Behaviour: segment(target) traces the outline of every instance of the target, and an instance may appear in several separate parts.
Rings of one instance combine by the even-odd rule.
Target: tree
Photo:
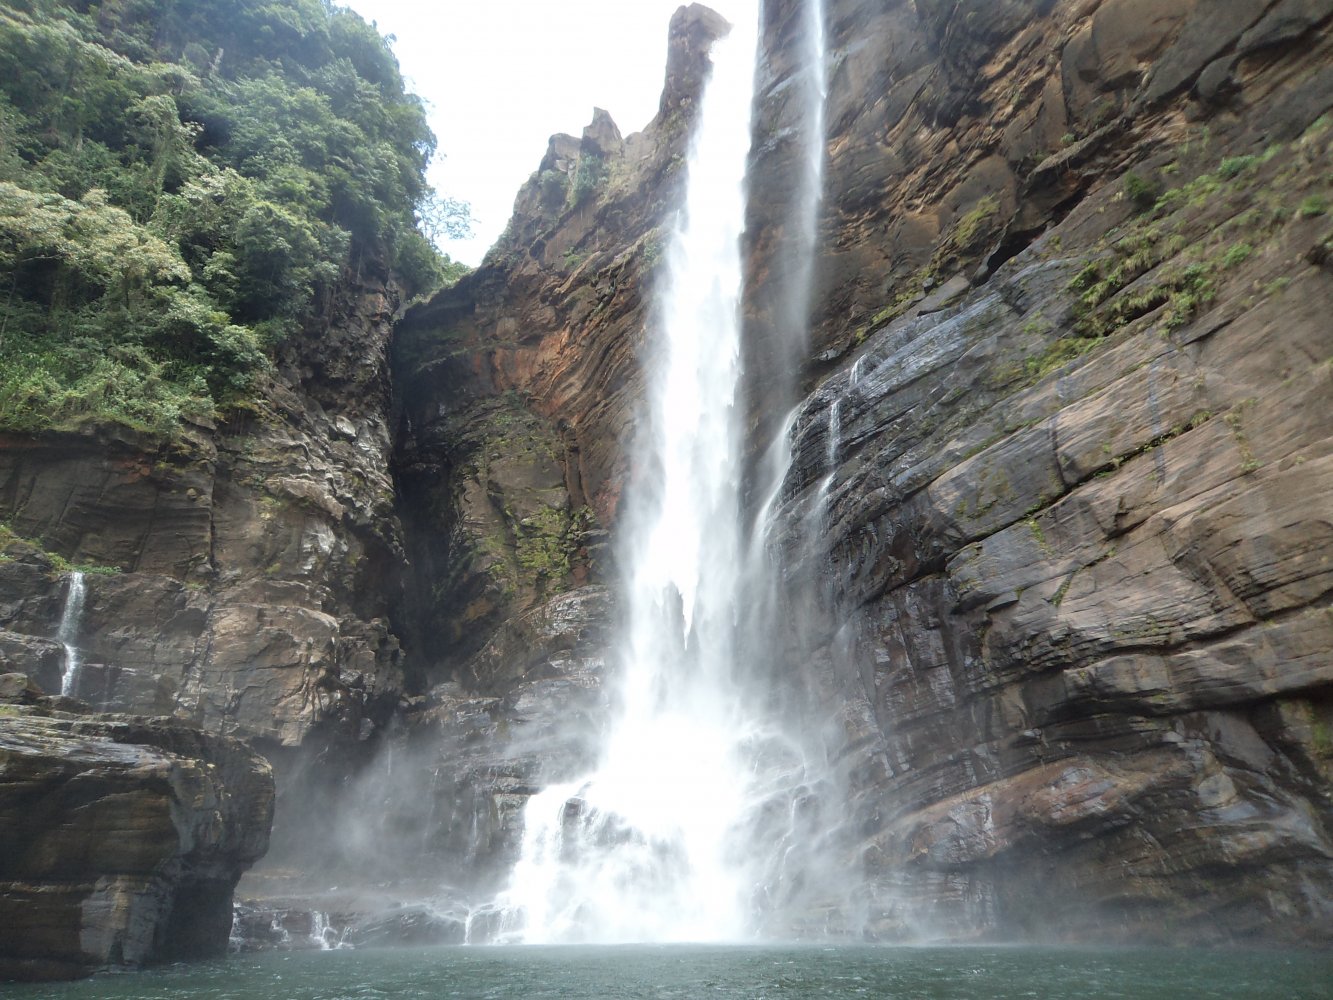
[[[351,11],[317,0],[15,0],[0,16],[0,428],[34,430],[86,420],[117,420],[164,433],[190,416],[214,412],[244,398],[269,364],[264,350],[313,320],[324,292],[357,259],[372,257],[393,266],[408,293],[428,291],[459,271],[431,242],[467,229],[466,206],[434,195],[423,176],[435,146],[420,100],[407,92],[387,41]]]

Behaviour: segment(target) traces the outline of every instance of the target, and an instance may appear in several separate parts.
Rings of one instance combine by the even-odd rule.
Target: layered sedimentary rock
[[[441,664],[452,669],[479,648],[502,622],[561,591],[606,577],[611,558],[602,528],[614,520],[630,457],[635,407],[641,395],[646,310],[670,219],[676,210],[690,125],[707,71],[709,43],[729,27],[715,12],[696,4],[679,10],[671,23],[665,86],[658,113],[643,131],[625,138],[600,109],[581,137],[555,135],[540,166],[518,194],[511,226],[477,271],[432,301],[409,311],[397,330],[395,388],[402,414],[398,470],[423,616],[451,640],[440,650]]]
[[[353,738],[394,711],[403,685],[401,655],[387,616],[399,593],[402,559],[389,466],[387,347],[397,298],[383,275],[368,274],[338,287],[328,327],[309,331],[285,347],[275,375],[255,412],[218,427],[199,427],[165,445],[113,427],[0,441],[0,512],[14,553],[0,563],[3,627],[16,634],[52,640],[60,627],[71,564],[88,567],[83,613],[70,638],[83,663],[74,695],[105,710],[188,715],[208,727],[278,746],[296,746],[320,724],[344,730]],[[12,663],[49,685],[50,669],[26,656]]]
[[[395,346],[395,399],[400,412],[397,469],[416,598],[413,617],[433,630],[421,647],[440,683],[411,708],[402,754],[431,791],[391,825],[412,830],[431,826],[418,843],[463,907],[492,899],[517,859],[525,800],[548,782],[573,779],[593,763],[610,708],[602,684],[614,627],[615,546],[608,541],[630,465],[648,347],[648,309],[680,195],[690,130],[708,71],[708,47],[730,26],[714,12],[698,4],[680,8],[670,24],[665,87],[656,116],[642,131],[625,137],[600,109],[581,137],[555,135],[538,169],[518,194],[511,226],[477,271],[433,300],[409,310],[398,328]],[[494,910],[484,910],[469,923],[470,940],[486,940],[493,931]]]
[[[311,759],[326,765],[309,782],[327,792],[373,748],[400,705],[406,681],[402,651],[389,615],[400,606],[404,562],[390,464],[388,346],[399,297],[390,279],[366,259],[359,274],[348,273],[331,295],[328,325],[307,330],[281,348],[275,371],[252,411],[232,414],[221,426],[196,426],[167,444],[112,427],[0,440],[0,666],[26,673],[48,694],[66,693],[98,711],[182,717],[210,732],[231,734],[280,763],[279,841],[304,838],[303,802],[287,801]],[[9,937],[12,972],[81,971],[101,963],[135,963],[176,954],[172,927],[190,925],[182,909],[171,916],[173,881],[191,884],[190,831],[182,829],[182,863],[158,853],[122,873],[117,858],[90,846],[66,896],[77,911],[84,882],[97,886],[121,922],[80,953],[63,938],[50,954],[45,937]],[[232,884],[268,841],[271,811],[249,815],[245,845],[224,848],[201,903],[211,917],[197,928],[200,943],[178,953],[213,953],[226,945]],[[142,752],[143,761],[117,777],[118,795],[165,801],[157,787],[188,766]],[[40,928],[42,895],[7,910],[5,925]],[[35,850],[55,836],[44,826],[16,827],[14,849]],[[62,850],[77,852],[80,826],[60,840]],[[58,802],[58,790],[41,792],[35,802]],[[316,868],[328,858],[314,851],[307,863]],[[319,823],[328,806],[308,817]]]
[[[809,733],[821,734],[830,775],[821,814],[843,822],[821,832],[856,892],[812,890],[788,925],[880,936],[1327,940],[1333,896],[1333,651],[1329,432],[1331,377],[1330,4],[1322,0],[829,3],[824,198],[808,295],[793,264],[803,6],[767,3],[751,178],[745,403],[757,455],[794,405],[791,461],[770,525],[784,564],[788,656],[772,668]],[[379,881],[409,872],[458,896],[459,912],[497,887],[516,851],[522,803],[543,784],[581,771],[608,710],[601,683],[614,622],[614,533],[632,458],[653,291],[711,41],[727,26],[697,5],[675,17],[662,107],[644,132],[626,137],[600,112],[580,137],[558,136],[518,199],[511,229],[475,275],[408,314],[395,335],[392,394],[387,353],[397,298],[384,275],[347,276],[327,326],[289,344],[258,412],[162,446],[116,430],[0,442],[0,664],[55,692],[76,648],[75,696],[105,709],[182,714],[276,752],[339,737],[340,753],[289,758],[305,826],[288,837],[279,861],[323,873],[330,858]],[[137,736],[143,797],[191,772],[198,755]],[[175,864],[166,851],[121,874],[158,902],[172,896],[143,869]],[[401,925],[456,937],[453,905]],[[20,719],[62,747],[81,720]],[[81,969],[111,953],[74,950],[67,935],[54,962]],[[121,954],[163,955],[133,920]],[[343,915],[341,924],[382,940],[390,924]],[[72,615],[70,563],[84,568],[84,606]],[[325,940],[313,914],[295,936]],[[379,757],[362,751],[399,723]]]
[[[1327,738],[1332,684],[1330,445],[1330,165],[1329,4],[1104,3],[1054,4],[830,5],[833,38],[826,238],[813,350],[825,358],[819,386],[801,408],[785,502],[788,559],[806,567],[822,609],[793,639],[809,653],[808,679],[844,722],[830,753],[842,759],[855,812],[848,850],[868,884],[860,916],[870,932],[1056,936],[1213,941],[1236,937],[1326,941],[1333,902],[1333,760]]]
[[[89,715],[63,710],[20,674],[0,676],[0,897],[0,979],[72,978],[106,967],[214,956],[225,952],[232,916],[232,892],[241,873],[265,852],[273,807],[273,783],[270,765],[242,744],[173,720]]]
[[[848,802],[834,839],[859,891],[826,893],[815,922],[877,937],[950,936],[1326,941],[1333,893],[1329,487],[1330,335],[1330,4],[1316,2],[867,3],[833,0],[824,13],[830,48],[824,197],[790,465],[774,516],[792,608],[782,683],[800,691]],[[522,196],[507,240],[476,276],[408,319],[404,374],[409,473],[428,481],[453,553],[489,551],[477,540],[505,522],[515,552],[536,482],[612,529],[628,463],[652,244],[674,187],[659,120],[622,146],[599,118],[581,140],[559,138]],[[758,450],[788,407],[772,338],[801,324],[773,303],[788,303],[795,145],[790,135],[802,7],[769,3],[750,195],[749,405]],[[484,557],[437,608],[460,631],[534,608],[575,578],[547,573],[543,587],[496,585]],[[457,430],[500,403],[547,431],[546,478],[514,471],[514,448],[451,449]],[[531,778],[487,794],[497,816],[523,796]],[[578,195],[589,161],[611,161],[607,185]],[[495,674],[495,695],[522,691],[522,674]]]

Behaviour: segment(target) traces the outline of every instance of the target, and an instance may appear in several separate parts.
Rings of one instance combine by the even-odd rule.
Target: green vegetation
[[[1246,411],[1256,404],[1256,400],[1252,397],[1239,401],[1223,418],[1235,441],[1242,460],[1241,468],[1244,473],[1251,473],[1262,466],[1254,453],[1244,426]]]
[[[1273,247],[1291,218],[1317,218],[1329,205],[1327,174],[1309,167],[1326,154],[1330,123],[1322,118],[1294,142],[1270,146],[1260,154],[1212,160],[1211,169],[1196,161],[1207,155],[1207,141],[1194,164],[1178,161],[1161,168],[1153,181],[1130,171],[1121,182],[1124,197],[1136,206],[1135,214],[1099,241],[1094,254],[1067,284],[1075,295],[1073,328],[1027,359],[997,364],[987,384],[998,391],[1031,384],[1108,342],[1107,338],[1135,320],[1148,317],[1164,335],[1184,327],[1217,298],[1228,273]],[[1201,171],[1180,185],[1156,194],[1158,182],[1190,168]],[[1281,275],[1253,287],[1264,295],[1280,294],[1292,281]],[[1035,319],[1022,327],[1025,336],[1041,334]],[[1324,259],[1323,244],[1317,244],[1308,259]],[[1245,458],[1247,470],[1257,467],[1252,458]]]
[[[1222,266],[1229,268],[1237,266],[1252,256],[1255,249],[1248,243],[1237,243],[1229,248],[1222,256]]]
[[[141,0],[93,5],[67,0],[16,0],[0,11],[0,430],[32,432],[105,420],[168,437],[186,420],[210,418],[253,397],[281,340],[328,317],[338,277],[366,263],[388,262],[409,294],[425,292],[458,274],[459,267],[436,251],[429,238],[466,227],[466,208],[434,196],[423,176],[435,144],[419,100],[407,92],[386,41],[354,13],[317,0]]]
[[[1311,746],[1315,756],[1324,759],[1333,759],[1333,723],[1321,718],[1312,718],[1310,730],[1311,734]]]
[[[1125,177],[1123,182],[1125,195],[1139,211],[1146,211],[1154,207],[1160,195],[1160,190],[1156,185],[1146,180],[1136,173],[1130,172]]]
[[[1263,154],[1228,157],[1181,186],[1167,190],[1145,205],[1154,186],[1131,173],[1124,180],[1125,193],[1140,209],[1140,217],[1131,220],[1108,245],[1108,255],[1088,263],[1070,283],[1070,290],[1078,293],[1076,332],[1085,337],[1102,338],[1131,321],[1163,307],[1160,327],[1167,333],[1187,325],[1201,309],[1215,300],[1222,273],[1251,259],[1262,246],[1270,241],[1293,212],[1292,189],[1299,182],[1300,166],[1290,162],[1303,142],[1319,142],[1324,126],[1317,122],[1298,143],[1269,147]],[[1261,168],[1282,154],[1283,168],[1265,182],[1268,189],[1257,197],[1254,190]],[[1225,220],[1200,237],[1196,232],[1205,217],[1222,215]],[[1318,193],[1307,196],[1300,204],[1319,204],[1325,195]],[[1259,203],[1243,211],[1239,207],[1254,200]],[[1258,241],[1233,240],[1238,234]]]
[[[1042,528],[1039,522],[1035,516],[1030,516],[1024,521],[1032,536],[1043,553],[1048,556],[1054,555],[1054,549],[1048,541]]]
[[[641,258],[643,269],[647,271],[653,268],[661,256],[664,248],[662,238],[655,232],[645,237],[641,240]]]
[[[1024,361],[1024,371],[1029,384],[1039,381],[1042,377],[1072,361],[1098,346],[1098,340],[1082,337],[1062,337],[1051,343],[1043,353],[1037,356],[1028,358]]]
[[[8,561],[12,558],[6,551],[11,545],[18,543],[37,548],[57,572],[62,574],[75,571],[90,575],[115,575],[122,572],[121,567],[87,563],[76,564],[55,552],[47,550],[40,541],[18,535],[7,522],[0,522],[0,562]]]
[[[553,211],[563,207],[567,198],[568,179],[560,170],[548,169],[541,172],[538,179],[538,188],[542,207],[548,211]]]
[[[976,205],[959,219],[952,235],[955,246],[961,251],[971,249],[979,236],[988,231],[990,221],[998,215],[1000,207],[998,199],[993,195],[987,195],[979,200]]]
[[[555,582],[563,580],[571,572],[574,559],[591,519],[591,512],[587,507],[572,511],[560,507],[542,506],[534,513],[518,522],[514,530],[515,544],[515,558],[518,565],[535,587],[540,579]]]
[[[568,196],[568,207],[576,207],[584,203],[607,179],[607,168],[600,156],[586,152],[580,155]]]
[[[1259,157],[1251,155],[1224,158],[1218,166],[1217,175],[1223,179],[1232,179],[1256,165],[1260,161]]]
[[[1329,212],[1329,201],[1327,197],[1317,194],[1306,197],[1299,206],[1298,211],[1303,218],[1312,218],[1322,216]]]

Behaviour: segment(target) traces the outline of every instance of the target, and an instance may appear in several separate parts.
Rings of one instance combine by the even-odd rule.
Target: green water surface
[[[355,1000],[363,998],[588,998],[702,1000],[777,998],[873,997],[891,1000],[1092,1000],[1098,998],[1140,1000],[1198,1000],[1246,998],[1293,1000],[1333,997],[1333,954],[1314,953],[1006,947],[911,948],[796,946],[487,947],[315,952],[238,956],[211,963],[167,967],[134,974],[105,974],[72,984],[0,986],[0,994],[19,1000],[93,998],[100,1000],[158,1000],[181,997],[215,1000]]]

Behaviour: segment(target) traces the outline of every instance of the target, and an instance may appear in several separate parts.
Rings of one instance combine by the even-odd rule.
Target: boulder
[[[156,962],[217,956],[225,953],[232,919],[232,891],[242,872],[266,851],[273,808],[273,781],[268,763],[239,743],[173,720],[116,716],[74,716],[44,706],[0,704],[0,925],[0,979],[59,979],[79,977],[106,967],[136,967]]]

